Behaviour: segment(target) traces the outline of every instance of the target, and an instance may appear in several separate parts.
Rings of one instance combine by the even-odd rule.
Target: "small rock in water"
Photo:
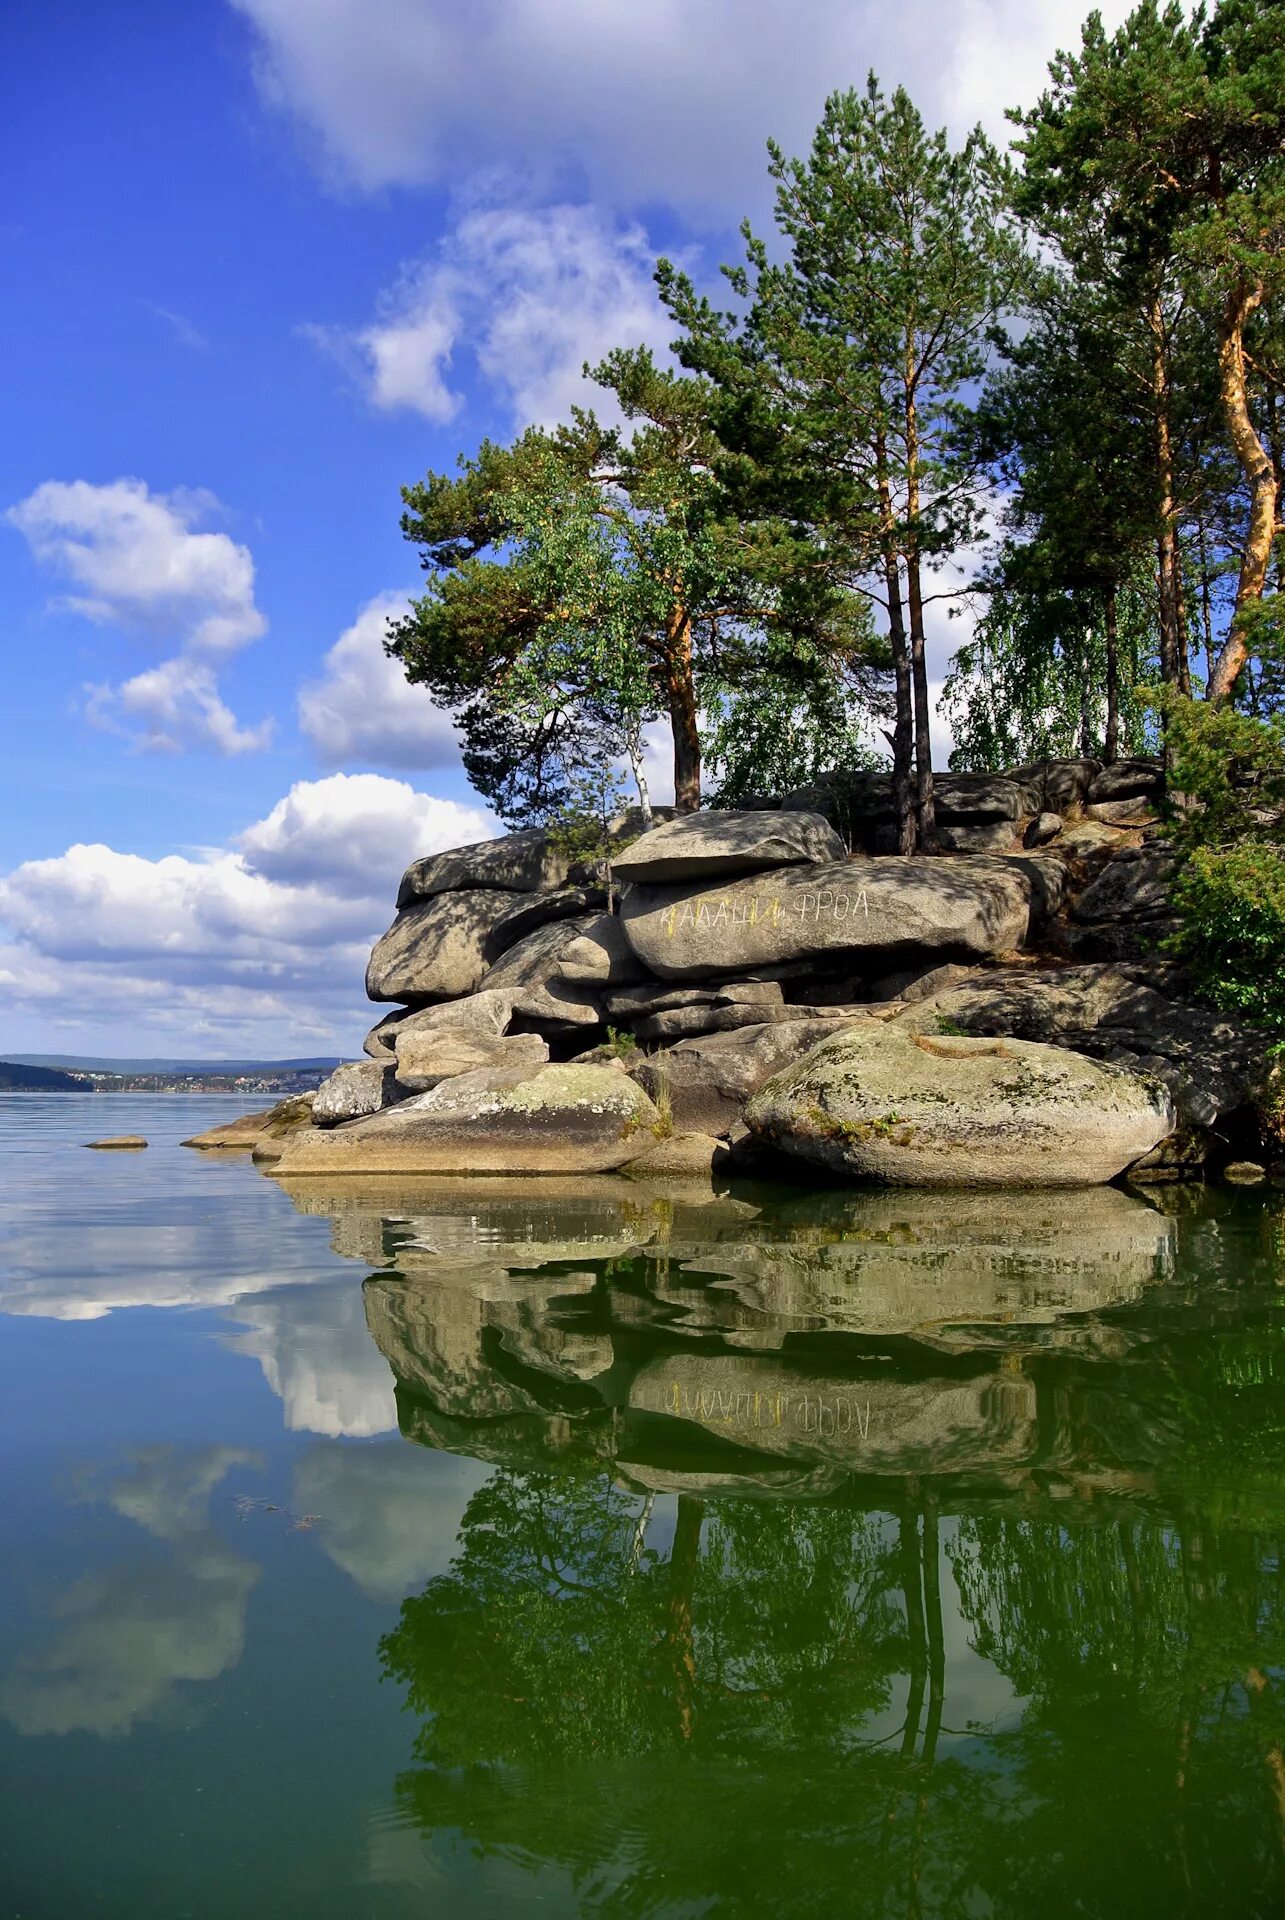
[[[1223,1170],[1224,1179],[1234,1184],[1250,1185],[1259,1183],[1266,1178],[1266,1170],[1262,1164],[1248,1159],[1229,1163]]]
[[[88,1148],[102,1150],[134,1150],[145,1149],[149,1143],[144,1137],[137,1135],[122,1135],[83,1143]]]

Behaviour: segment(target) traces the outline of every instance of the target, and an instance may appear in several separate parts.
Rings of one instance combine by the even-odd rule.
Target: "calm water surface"
[[[236,1107],[214,1098],[0,1097],[0,1920],[204,1920],[634,1916],[1259,1916],[1285,1911],[1285,1194],[1169,1194],[1159,1209],[1118,1192],[1013,1199],[742,1190],[703,1203],[611,1182],[282,1189],[241,1159],[200,1158],[176,1143]],[[80,1141],[131,1129],[153,1142],[143,1155],[92,1155]]]

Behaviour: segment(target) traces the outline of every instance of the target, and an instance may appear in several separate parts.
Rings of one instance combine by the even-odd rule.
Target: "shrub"
[[[1285,1033],[1285,847],[1252,838],[1226,847],[1197,846],[1191,850],[1176,876],[1173,899],[1183,924],[1169,945],[1189,962],[1203,987],[1218,1006]]]

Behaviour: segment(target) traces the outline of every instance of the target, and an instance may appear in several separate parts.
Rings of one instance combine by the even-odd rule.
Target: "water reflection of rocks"
[[[610,1463],[627,1484],[654,1491],[799,1485],[802,1471],[819,1490],[847,1474],[960,1474],[1006,1479],[1034,1470],[1089,1468],[1089,1452],[1042,1390],[1041,1362],[1055,1355],[1107,1357],[1128,1343],[1110,1316],[1173,1273],[1174,1225],[1159,1212],[1111,1188],[1076,1196],[1070,1223],[1066,1196],[864,1195],[789,1200],[653,1198],[605,1181],[562,1192],[524,1187],[300,1194],[300,1202],[333,1210],[335,1249],[382,1268],[365,1282],[366,1321],[396,1380],[400,1425],[409,1438],[515,1465],[578,1452]]]
[[[406,1602],[380,1656],[421,1724],[399,1797],[433,1850],[456,1836],[538,1888],[569,1874],[579,1914],[751,1914],[1268,1914],[1285,1902],[1281,1432],[1285,1432],[1273,1297],[1223,1221],[1168,1216],[1119,1192],[977,1200],[961,1195],[653,1198],[604,1182],[561,1194],[525,1186],[300,1195],[335,1215],[335,1247],[367,1263],[366,1322],[394,1374],[400,1428],[409,1439],[492,1464],[465,1507],[451,1564]]]

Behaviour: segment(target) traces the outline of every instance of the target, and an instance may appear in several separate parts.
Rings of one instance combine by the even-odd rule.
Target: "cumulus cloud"
[[[0,920],[13,938],[0,951],[0,988],[12,1009],[39,1014],[47,1032],[109,1032],[120,1017],[159,1036],[181,1034],[183,1053],[251,1048],[279,1057],[290,1037],[317,1041],[351,1031],[368,947],[387,922],[399,874],[412,857],[491,836],[496,824],[483,809],[421,793],[407,783],[373,774],[339,775],[297,784],[265,817],[242,831],[228,848],[148,859],[99,844],[77,844],[55,858],[25,862],[0,880]]]
[[[493,0],[484,8],[462,8],[445,0],[280,0],[231,0],[256,31],[256,74],[265,97],[298,119],[333,175],[362,189],[442,181],[500,165],[542,185],[591,182],[594,198],[626,207],[662,201],[725,221],[765,202],[764,141],[771,134],[796,151],[806,143],[828,91],[862,83],[872,65],[888,84],[906,83],[927,115],[960,131],[979,117],[1002,138],[1004,107],[1034,99],[1056,47],[1074,42],[1088,7],[1079,0],[911,0],[896,10],[863,0],[661,0],[646,8],[601,5],[599,0]],[[1101,10],[1111,26],[1128,12],[1128,0],[1105,0]]]
[[[369,601],[324,657],[321,678],[303,685],[298,696],[298,724],[325,765],[361,764],[415,770],[455,765],[460,757],[457,736],[449,716],[436,706],[424,688],[410,685],[400,664],[385,653],[384,644],[389,619],[406,611],[407,597],[389,592]]]
[[[176,753],[192,748],[203,748],[227,756],[262,750],[271,742],[276,728],[271,718],[253,726],[242,726],[219,693],[214,669],[201,661],[178,655],[115,686],[96,684],[87,689],[86,710],[91,720],[107,729],[134,734],[133,722],[138,722],[137,742],[149,751]]]
[[[427,258],[407,268],[380,301],[374,320],[358,330],[312,329],[313,336],[349,366],[372,403],[383,410],[412,409],[436,424],[451,421],[464,404],[457,382],[467,362],[509,409],[516,425],[556,423],[575,402],[604,409],[604,394],[584,380],[582,368],[620,344],[648,344],[663,351],[673,331],[657,300],[653,282],[654,252],[642,227],[612,222],[587,205],[562,204],[538,210],[477,205],[464,213]]]
[[[223,532],[199,529],[218,508],[217,499],[201,489],[154,495],[141,479],[123,478],[107,483],[45,481],[6,515],[24,536],[38,561],[70,586],[57,604],[90,620],[178,648],[174,656],[116,686],[98,685],[87,688],[90,718],[132,733],[143,748],[173,752],[195,747],[223,754],[244,753],[268,744],[273,723],[241,727],[217,690],[217,668],[267,629],[255,600],[253,559],[248,549]]]

